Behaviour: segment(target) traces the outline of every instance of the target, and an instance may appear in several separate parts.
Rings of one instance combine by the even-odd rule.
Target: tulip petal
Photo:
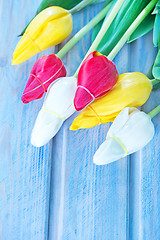
[[[39,13],[31,22],[27,28],[23,36],[17,45],[13,55],[12,65],[18,64],[23,62],[30,58],[39,52],[48,48],[56,45],[60,43],[66,39],[70,34],[72,30],[72,17],[70,13],[66,10],[60,7],[54,6],[52,6]]]
[[[116,118],[109,130],[105,141],[99,148],[95,154],[93,160],[94,163],[98,165],[108,164],[109,163],[117,160],[125,156],[135,152],[139,150],[149,143],[149,141],[153,138],[154,134],[154,126],[151,120],[150,116],[139,110],[135,108],[124,108]]]
[[[117,132],[121,130],[128,120],[129,120],[131,112],[133,111],[133,115],[135,112],[139,112],[140,111],[136,108],[131,108],[127,107],[123,109],[118,115],[115,119],[109,130],[107,134],[107,138],[108,137],[116,135]]]
[[[33,146],[40,147],[44,145],[54,136],[55,136],[58,131],[62,125],[63,124],[63,120],[61,118],[60,120],[58,116],[53,115],[48,112],[47,112],[42,109],[41,109],[37,117],[35,125],[32,131],[31,138],[31,143]]]
[[[111,61],[107,59],[107,57],[95,51],[90,54],[89,55],[84,61],[80,69],[78,74],[77,89],[75,96],[74,102],[76,110],[81,110],[84,108],[96,98],[102,95],[112,88],[116,83],[118,79],[118,73],[115,64]]]
[[[154,126],[152,122],[150,117],[146,114],[143,112],[137,111],[130,114],[130,118],[129,119],[123,127],[123,128],[120,129],[116,135],[124,144],[127,149],[128,153],[129,154],[130,154],[139,150],[142,148],[153,138],[154,134]]]
[[[125,155],[125,151],[118,141],[117,142],[115,138],[110,138],[103,142],[99,148],[96,152],[94,156],[93,161],[96,165],[101,165],[108,164],[117,160],[121,158]]]
[[[36,99],[38,99],[42,97],[44,93],[45,92],[46,92],[50,84],[56,80],[61,77],[65,77],[66,75],[66,70],[64,65],[62,61],[56,55],[52,54],[52,55],[42,57],[37,60],[33,67],[29,78],[22,96],[22,99],[23,103],[27,103]]]
[[[76,93],[75,95],[74,104],[77,111],[79,111],[86,107],[86,105],[87,105],[92,102],[95,98],[92,93],[91,94],[88,90],[87,92],[87,89],[81,87],[77,87]],[[78,97],[76,96],[80,96],[80,98]]]
[[[38,147],[42,146],[48,142],[52,137],[54,137],[59,130],[63,123],[65,119],[69,117],[75,112],[75,108],[73,102],[76,89],[76,81],[77,79],[73,77],[64,77],[59,79],[60,80],[55,83],[53,83],[49,86],[42,108],[39,113],[32,131],[31,138],[31,142],[34,146]]]
[[[133,73],[126,73],[120,75],[117,82],[112,89],[110,89],[107,93],[100,97],[96,99],[87,107],[82,111],[80,113],[74,120],[70,128],[71,130],[75,130],[85,128],[89,128],[97,125],[101,123],[106,123],[114,120],[117,115],[126,107],[138,107],[143,105],[147,100],[150,94],[152,89],[152,85],[149,79],[142,73],[135,72]],[[99,122],[98,117],[100,120]]]

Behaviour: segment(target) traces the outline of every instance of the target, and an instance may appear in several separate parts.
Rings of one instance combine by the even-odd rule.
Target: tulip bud
[[[84,61],[79,71],[78,76],[77,85],[77,89],[74,100],[74,104],[77,111],[79,111],[83,109],[84,108],[97,97],[102,95],[112,88],[116,83],[118,79],[118,73],[115,65],[112,61],[108,60],[106,56],[103,55],[96,51],[95,51],[88,55],[88,56]]]
[[[139,110],[135,108],[124,108],[116,118],[110,128],[107,134],[106,140],[99,148],[96,152],[93,159],[93,162],[98,165],[102,165],[110,163],[137,151],[144,147],[153,138],[154,134],[154,126],[151,120],[150,116]]]
[[[98,98],[82,111],[80,113],[74,120],[69,130],[75,130],[85,128],[89,128],[97,125],[102,123],[106,123],[114,120],[121,110],[126,107],[138,107],[144,104],[147,100],[150,94],[152,89],[152,85],[149,79],[142,73],[135,72],[133,73],[126,73],[120,75],[117,82],[112,89],[111,89],[104,95]]]
[[[77,79],[73,77],[68,77],[64,78],[60,78],[56,83],[53,83],[49,86],[48,91],[44,100],[43,106],[38,115],[31,135],[31,141],[32,145],[38,147],[42,146],[48,142],[52,137],[54,137],[59,130],[65,120],[72,115],[75,111],[74,104],[73,102],[75,94],[76,88],[76,81]]]
[[[38,99],[42,97],[45,91],[46,93],[50,84],[57,79],[61,77],[65,77],[66,75],[66,70],[64,65],[62,61],[56,55],[52,54],[53,55],[44,56],[38,59],[34,65],[31,71],[31,73],[27,83],[21,99],[23,103],[27,103],[36,99]]]
[[[31,22],[27,28],[23,36],[16,47],[15,52],[14,50],[12,64],[15,65],[23,62],[30,58],[39,52],[50,47],[58,44],[65,40],[70,34],[72,30],[72,17],[70,13],[66,10],[60,7],[54,6],[53,6],[44,10],[37,15]]]

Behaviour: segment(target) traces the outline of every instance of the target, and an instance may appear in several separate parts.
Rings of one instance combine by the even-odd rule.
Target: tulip
[[[138,107],[144,104],[147,100],[152,90],[152,86],[151,82],[144,74],[136,72],[131,73],[126,73],[120,75],[117,82],[114,87],[105,94],[105,95],[98,98],[81,112],[75,119],[71,125],[70,130],[75,130],[85,128],[90,128],[99,124],[103,123],[112,122],[122,109],[126,107]]]
[[[12,63],[13,65],[21,63],[32,57],[34,55],[43,50],[60,43],[67,38],[70,34],[72,30],[72,17],[70,13],[66,10],[60,7],[54,6],[46,9],[39,13],[31,22],[27,28],[23,36],[19,42],[14,52],[13,57]]]
[[[77,89],[74,100],[74,104],[77,111],[81,110],[84,108],[97,97],[102,95],[112,88],[116,83],[118,79],[118,73],[115,65],[112,61],[108,60],[106,56],[103,55],[96,51],[95,51],[88,55],[88,56],[84,61],[81,67],[80,68],[78,75],[77,85]]]
[[[38,59],[34,65],[31,71],[31,73],[27,83],[21,99],[22,99],[23,103],[27,103],[36,99],[38,99],[42,97],[45,91],[46,93],[50,84],[58,78],[67,76],[66,75],[66,71],[65,67],[63,63],[56,55],[52,54],[53,55],[44,56]]]
[[[55,83],[53,82],[49,87],[42,107],[37,117],[31,136],[31,141],[32,145],[38,147],[42,146],[48,142],[52,137],[54,137],[59,130],[65,120],[66,119],[72,115],[75,111],[74,104],[73,102],[76,89],[76,78],[72,77],[63,77],[65,78],[61,78]]]
[[[106,140],[105,140],[96,152],[93,159],[93,162],[98,165],[102,165],[110,163],[137,151],[139,150],[149,143],[149,141],[153,138],[154,134],[154,126],[151,120],[150,116],[139,110],[135,108],[131,108],[127,107],[128,108],[124,108],[116,118],[110,128],[107,134]]]

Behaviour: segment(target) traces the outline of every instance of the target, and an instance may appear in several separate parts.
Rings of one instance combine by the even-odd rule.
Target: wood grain
[[[151,142],[144,148],[140,151],[132,155],[131,154],[130,169],[130,233],[130,240],[141,240],[145,239],[147,240],[151,239],[155,240],[160,239],[160,223],[159,219],[160,213],[160,193],[159,188],[160,180],[159,182],[160,176],[159,172],[160,168],[159,158],[160,150],[159,143],[160,121],[160,114],[153,118],[153,122],[155,127],[155,135]],[[136,49],[134,53],[131,54],[133,62],[137,61],[137,66],[132,65],[133,72],[136,68],[140,71],[146,73],[155,57],[157,50],[156,48],[149,51],[150,46],[152,46],[152,32],[145,37],[140,39],[136,43],[139,48],[139,56]],[[160,90],[158,89],[152,92],[149,99],[142,109],[147,113],[160,104]]]
[[[151,142],[144,148],[140,151],[130,156],[130,170],[129,187],[130,191],[129,200],[130,212],[129,210],[130,221],[129,236],[131,240],[155,239],[160,239],[160,230],[159,216],[160,210],[159,206],[160,201],[159,200],[160,192],[158,191],[159,181],[159,171],[160,167],[159,162],[159,155],[160,151],[158,143],[160,127],[159,123],[160,121],[160,115],[157,115],[153,120],[155,127],[155,135]],[[146,74],[156,56],[157,49],[153,47],[152,40],[152,32],[146,36],[137,40],[133,45],[133,49],[131,53],[132,64],[131,71],[140,71]],[[160,102],[160,98],[159,96],[160,90],[158,89],[152,92],[146,104],[142,108],[146,113],[150,112],[154,107],[158,106]],[[152,47],[151,51],[149,49]],[[132,63],[136,63],[135,65]]]
[[[8,0],[6,1],[0,0],[0,42],[0,74],[1,78],[0,85],[0,122],[1,126],[0,131],[0,214],[0,239],[4,240],[47,239],[48,226],[49,195],[51,154],[52,142],[42,148],[34,148],[30,143],[30,135],[37,115],[43,101],[42,99],[26,105],[21,102],[21,96],[31,69],[35,61],[40,55],[35,57],[24,63],[17,66],[11,66],[12,53],[19,39],[17,37],[25,25],[34,14],[38,5],[41,0],[30,1]],[[48,54],[51,50],[45,52]]]
[[[38,112],[43,103],[43,99],[24,105],[20,100],[26,82],[33,64],[38,57],[53,52],[53,48],[44,51],[26,62],[17,66],[11,66],[12,53],[18,41],[17,36],[33,16],[41,0],[13,0],[0,0],[0,74],[1,78],[0,87],[0,213],[0,240],[46,240],[124,240],[160,240],[160,225],[159,221],[160,209],[160,199],[159,183],[160,177],[159,148],[160,114],[153,119],[156,131],[154,139],[141,151],[126,158],[105,166],[95,166],[92,161],[94,153],[105,138],[109,124],[104,124],[87,130],[69,131],[69,127],[77,114],[75,114],[65,122],[56,137],[48,144],[41,148],[34,148],[30,143],[30,135]],[[139,71],[146,73],[153,61],[157,50],[152,47],[152,32],[129,45],[125,45],[115,59],[119,73],[131,71]],[[91,33],[88,33],[63,59],[70,77],[74,72],[91,44]],[[74,27],[71,37],[94,16],[99,12],[102,4],[98,4],[87,8],[73,17]],[[146,113],[160,103],[159,89],[152,93],[150,98],[143,108]],[[65,44],[66,40],[60,47]]]
[[[93,165],[93,156],[99,145],[104,141],[109,125],[105,124],[87,130],[69,131],[69,128],[76,114],[67,120],[53,141],[53,158],[52,167],[51,190],[50,206],[49,239],[59,240],[74,239],[80,240],[95,239],[117,239],[128,239],[128,186],[128,162],[127,158],[116,162],[107,166],[97,166]],[[68,69],[68,75],[73,74],[80,61],[82,60],[91,43],[91,33],[83,38],[64,59]],[[100,9],[100,5],[87,8],[82,12],[75,15],[73,19],[75,24],[74,31],[78,31],[78,29],[86,24],[88,20],[92,18]],[[115,59],[119,72],[124,72],[128,71],[130,67],[129,60],[129,55],[130,47],[126,45]],[[75,23],[80,23],[80,25]]]

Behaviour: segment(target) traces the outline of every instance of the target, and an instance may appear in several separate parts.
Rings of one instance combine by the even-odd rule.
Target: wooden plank
[[[40,0],[31,1],[29,0],[6,0],[1,0],[0,17],[0,74],[1,78],[0,85],[0,136],[0,219],[0,240],[10,240],[47,239],[48,227],[49,194],[50,176],[50,164],[52,143],[38,149],[30,145],[30,135],[37,115],[43,101],[42,99],[26,105],[21,102],[21,96],[31,69],[38,56],[34,57],[25,63],[15,66],[11,66],[12,53],[18,41],[17,35],[19,34],[25,25],[34,15]],[[46,53],[52,52],[49,49]]]
[[[130,238],[128,239],[138,240],[136,239],[143,240],[143,239],[148,240],[152,239],[155,240],[160,239],[160,223],[159,219],[160,213],[160,192],[159,188],[160,180],[159,168],[160,170],[159,156],[160,150],[159,143],[160,121],[160,114],[152,119],[155,126],[155,135],[152,141],[143,149],[135,154],[131,156],[130,169]],[[132,55],[132,60],[133,62],[137,61],[137,69],[146,73],[149,68],[153,62],[157,51],[157,49],[153,48],[149,51],[152,45],[152,32],[146,37],[138,40],[136,44],[135,51]],[[151,93],[151,95],[147,103],[143,106],[143,110],[147,113],[160,104],[160,90],[158,89]],[[134,71],[136,66],[132,65]]]
[[[48,239],[49,230],[49,239],[57,240],[88,239],[122,240],[127,239],[160,239],[158,217],[160,213],[159,206],[159,147],[158,143],[159,121],[159,115],[153,120],[156,127],[156,134],[151,143],[146,148],[127,159],[120,160],[107,166],[95,166],[92,162],[93,155],[100,144],[104,141],[109,125],[98,126],[88,130],[80,130],[74,133],[68,130],[76,114],[66,121],[57,136],[46,146],[38,149],[30,146],[30,135],[38,112],[42,104],[43,98],[27,105],[22,104],[20,100],[25,84],[32,66],[37,58],[42,55],[51,53],[53,49],[43,52],[25,63],[18,66],[10,66],[11,55],[18,40],[16,36],[33,16],[40,1],[36,0],[31,5],[31,1],[8,0],[8,1],[1,0],[0,15],[0,43],[0,74],[1,78],[0,87],[0,121],[1,125],[0,134],[0,239],[10,240],[29,239]],[[150,34],[129,46],[125,46],[115,59],[119,73],[130,71],[140,71],[146,73],[153,60],[156,50],[150,51],[152,39],[152,35]],[[67,65],[68,75],[72,75],[89,47],[92,34],[87,34],[72,50],[64,59],[64,63]],[[74,27],[72,35],[92,18],[100,9],[101,4],[86,9],[74,16]],[[159,104],[159,89],[151,95],[150,99],[143,109],[147,112]],[[51,158],[52,160],[52,176],[50,184]],[[48,212],[50,214],[48,230]]]
[[[71,118],[66,121],[58,134],[53,140],[53,155],[52,170],[51,187],[50,210],[49,233],[49,240],[73,240],[100,239],[111,240],[109,239],[121,240],[128,239],[128,169],[128,163],[127,159],[120,160],[107,166],[95,166],[92,161],[93,155],[100,144],[104,141],[109,125],[105,124],[93,128],[88,130],[80,130],[75,132],[69,131],[69,127],[76,115],[75,113]],[[91,33],[85,36],[67,55],[64,59],[65,65],[67,63],[68,75],[72,75],[83,58],[91,43]],[[100,5],[96,5],[88,8],[74,16],[74,27],[72,35],[88,22],[100,9]],[[129,55],[130,47],[126,45],[115,59],[119,72],[124,72],[129,71],[130,66],[129,61]]]

